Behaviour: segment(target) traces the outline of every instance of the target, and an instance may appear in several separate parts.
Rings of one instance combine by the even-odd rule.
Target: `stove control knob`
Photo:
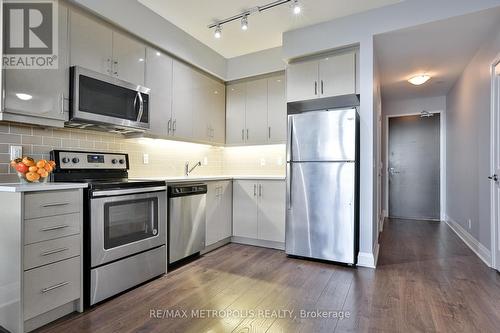
[[[72,160],[73,163],[75,164],[79,163],[80,160],[78,159],[80,158],[74,157]]]
[[[119,162],[121,164],[125,164],[125,160],[124,159],[120,159]]]
[[[67,157],[63,157],[62,160],[63,164],[64,162],[65,164],[70,162],[70,159]]]
[[[112,159],[111,163],[112,161],[112,164],[117,164],[118,162],[118,160],[116,159]]]

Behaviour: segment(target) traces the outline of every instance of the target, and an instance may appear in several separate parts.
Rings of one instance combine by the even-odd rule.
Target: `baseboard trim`
[[[357,266],[371,268],[375,269],[377,264],[379,252],[379,244],[377,243],[374,249],[374,253],[363,252],[359,252]]]
[[[447,224],[457,235],[488,267],[491,267],[491,251],[484,246],[477,240],[466,230],[459,224],[448,216],[447,216],[445,220]]]
[[[230,243],[231,243],[231,238],[233,237],[228,237],[215,243],[210,245],[206,246],[204,250],[201,251],[200,254],[206,254],[217,249]]]
[[[264,240],[260,240],[249,238],[243,237],[233,236],[231,240],[234,243],[263,247],[267,248],[271,248],[279,250],[285,250],[285,243]]]

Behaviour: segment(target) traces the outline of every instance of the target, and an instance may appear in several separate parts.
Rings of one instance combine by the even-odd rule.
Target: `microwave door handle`
[[[144,104],[142,96],[143,95],[139,92],[137,92],[137,96],[139,99],[139,110],[138,115],[137,122],[141,122],[140,121],[143,115],[144,108]]]

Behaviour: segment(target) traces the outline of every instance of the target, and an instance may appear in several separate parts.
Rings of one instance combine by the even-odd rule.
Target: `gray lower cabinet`
[[[283,249],[285,238],[285,224],[286,194],[285,181],[281,180],[235,180],[233,183],[233,241],[235,242]]]
[[[58,38],[58,69],[3,69],[3,95],[2,108],[0,114],[0,120],[20,122],[32,124],[62,127],[68,119],[69,105],[69,98],[68,33],[67,29],[68,19],[68,7],[60,0],[58,8],[59,12],[58,21],[59,25]]]
[[[83,194],[81,188],[72,190],[29,192],[0,192],[0,212],[2,210],[0,243],[0,325],[14,333],[31,331],[74,311],[83,312],[82,283],[82,224]]]
[[[208,249],[212,249],[218,246],[229,242],[232,235],[232,181],[228,180],[226,181],[218,181],[208,182],[206,226],[206,245]]]

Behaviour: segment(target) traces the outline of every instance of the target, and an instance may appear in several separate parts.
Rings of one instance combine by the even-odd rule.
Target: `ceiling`
[[[383,99],[400,99],[439,96],[446,95],[489,34],[500,26],[500,7],[495,9],[467,15],[379,35],[375,37],[375,51],[380,73],[381,88]],[[413,86],[406,81],[411,77],[424,72],[432,76],[431,80],[420,86]]]
[[[282,46],[282,32],[303,27],[345,16],[400,2],[402,0],[301,0],[302,13],[296,16],[291,13],[291,8],[287,4],[273,8],[264,12],[254,14],[249,17],[249,29],[244,33],[240,28],[240,21],[234,21],[223,26],[223,38],[218,40],[214,38],[213,31],[206,28],[209,24],[240,13],[250,8],[263,5],[272,2],[272,0],[138,0],[138,1],[211,48],[226,58],[230,58],[271,48]]]

